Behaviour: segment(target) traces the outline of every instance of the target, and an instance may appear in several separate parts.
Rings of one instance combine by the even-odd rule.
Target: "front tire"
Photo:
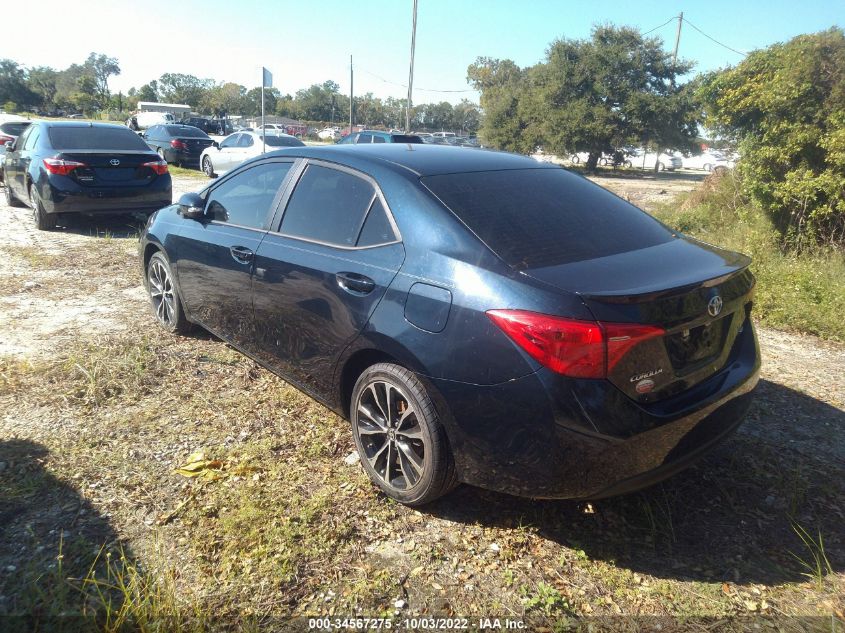
[[[202,169],[205,174],[210,178],[214,178],[216,176],[211,159],[207,156],[204,156],[202,164]]]
[[[30,185],[29,190],[30,207],[32,209],[34,221],[38,230],[48,231],[56,228],[57,218],[55,214],[48,214],[44,208],[36,189],[35,185]]]
[[[185,316],[180,296],[174,282],[173,274],[168,261],[161,252],[157,252],[152,255],[147,266],[147,288],[155,317],[161,327],[172,333],[184,334],[190,330],[190,324]]]
[[[392,363],[380,363],[367,368],[358,379],[353,390],[350,410],[353,436],[361,462],[370,479],[388,496],[406,505],[417,506],[431,502],[450,491],[457,483],[454,461],[446,436],[434,406],[423,385],[412,372]]]

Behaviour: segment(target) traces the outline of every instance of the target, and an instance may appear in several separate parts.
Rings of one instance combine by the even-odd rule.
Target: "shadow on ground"
[[[845,412],[776,383],[762,381],[756,403],[739,432],[724,442],[696,466],[656,486],[639,493],[593,502],[527,500],[464,486],[424,510],[447,520],[500,527],[531,526],[543,538],[583,551],[590,557],[661,578],[770,584],[807,580],[805,570],[792,553],[809,562],[813,556],[794,530],[796,523],[813,536],[821,532],[827,557],[835,572],[845,570],[845,463],[828,450],[803,450],[810,445],[800,438],[825,436],[828,442],[845,442]],[[768,426],[777,426],[787,432],[767,433]]]
[[[90,616],[99,606],[91,601],[92,591],[82,594],[83,582],[96,560],[105,561],[108,551],[116,561],[123,555],[131,566],[131,554],[119,541],[107,518],[101,515],[72,487],[53,476],[45,467],[50,457],[45,446],[26,440],[13,439],[0,441],[0,588],[0,629],[28,631],[82,630],[92,623]],[[101,578],[103,564],[97,564]]]
[[[131,215],[68,215],[59,217],[57,231],[85,236],[102,238],[107,237],[119,239],[137,239],[146,222],[145,216],[137,214]]]

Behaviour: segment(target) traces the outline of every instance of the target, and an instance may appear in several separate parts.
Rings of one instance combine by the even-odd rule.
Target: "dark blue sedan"
[[[27,203],[32,209],[37,228],[44,230],[55,228],[60,214],[148,214],[172,202],[172,184],[167,164],[141,140],[139,136],[124,126],[98,123],[36,121],[32,123],[14,142],[7,144],[4,165],[6,202],[12,207]]]
[[[374,144],[365,146],[284,149],[251,161],[151,218],[139,244],[144,277],[158,322],[170,331],[185,332],[193,323],[204,327],[349,420],[364,470],[386,494],[406,504],[425,504],[450,490],[459,481],[520,495],[542,498],[596,498],[630,491],[655,483],[688,465],[741,424],[759,375],[759,350],[750,317],[754,284],[747,257],[686,238],[581,176],[516,155],[428,145]]]

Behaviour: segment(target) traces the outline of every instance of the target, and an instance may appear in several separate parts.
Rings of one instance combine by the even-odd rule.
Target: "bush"
[[[735,173],[729,172],[723,175],[711,174],[700,188],[672,204],[656,210],[655,215],[663,221],[678,230],[698,239],[747,254],[753,258],[752,269],[757,279],[754,312],[758,320],[768,326],[809,333],[833,340],[845,341],[845,323],[841,317],[845,312],[845,251],[830,245],[815,245],[796,250],[783,243],[780,232],[768,214],[757,204],[743,193],[746,189]]]
[[[713,74],[703,82],[700,94],[707,105],[710,125],[720,126],[723,131],[739,139],[742,158],[737,167],[743,177],[744,190],[771,218],[784,243],[800,248],[821,243],[845,245],[845,34],[839,27],[815,34],[799,36],[786,43],[753,52],[736,67]]]

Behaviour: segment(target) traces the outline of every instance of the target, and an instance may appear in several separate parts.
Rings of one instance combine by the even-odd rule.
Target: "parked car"
[[[633,167],[648,170],[653,170],[656,164],[658,171],[674,171],[683,167],[683,161],[682,157],[674,153],[662,152],[658,155],[653,152],[645,152],[641,149],[637,149],[632,151],[629,158]]]
[[[150,148],[157,152],[161,158],[172,164],[180,165],[199,166],[202,152],[215,142],[204,132],[193,126],[173,124],[152,126],[143,133],[142,137]]]
[[[701,154],[683,158],[683,168],[688,169],[704,170],[708,172],[731,168],[734,166],[733,161],[729,160],[721,153],[717,151],[706,151]]]
[[[359,144],[382,143],[405,143],[420,144],[424,142],[423,139],[416,135],[404,134],[398,134],[375,130],[364,130],[349,134],[337,141],[337,144]]]
[[[340,137],[340,133],[339,129],[335,128],[328,127],[324,128],[317,133],[318,138],[322,140],[338,140]]]
[[[148,147],[139,136],[123,126],[101,123],[55,122],[35,121],[27,128],[16,141],[7,143],[4,163],[6,204],[17,206],[27,203],[32,209],[37,228],[43,230],[55,228],[59,214],[87,214],[108,213],[113,214],[150,213],[172,202],[172,185],[167,163]]]
[[[20,116],[2,113],[0,116],[0,183],[3,183],[3,161],[6,150],[6,143],[15,141],[26,128],[31,124],[30,120]]]
[[[302,147],[305,143],[293,136],[280,133],[263,135],[257,132],[242,132],[230,135],[217,146],[213,145],[203,150],[200,160],[201,169],[211,178],[224,174],[245,161],[260,155],[265,151],[273,151],[285,147]]]
[[[448,141],[445,137],[439,136],[430,135],[421,137],[422,142],[426,144],[437,145],[449,145]]]
[[[445,138],[455,137],[457,135],[456,134],[452,132],[447,132],[442,131],[438,132],[434,132],[432,135],[436,137]]]
[[[189,125],[200,129],[207,134],[227,134],[232,132],[232,126],[228,122],[206,117],[184,117],[178,123],[182,125]]]
[[[574,173],[518,155],[425,145],[375,144],[355,148],[340,146],[291,148],[254,159],[155,215],[141,234],[139,256],[152,308],[161,327],[179,333],[198,323],[348,419],[362,466],[374,483],[389,496],[408,505],[425,504],[450,490],[459,481],[514,494],[545,498],[594,498],[624,493],[658,482],[693,462],[738,427],[750,404],[761,365],[751,312],[754,283],[747,257],[682,236],[630,204]]]

